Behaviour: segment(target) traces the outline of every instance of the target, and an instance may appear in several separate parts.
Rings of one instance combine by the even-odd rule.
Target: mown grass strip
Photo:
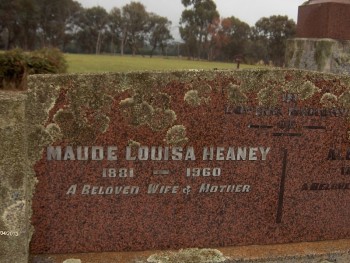
[[[217,69],[235,69],[237,64],[231,63],[214,62],[202,61],[196,61],[171,57],[167,58],[163,57],[152,57],[154,58],[138,56],[102,55],[92,55],[70,54],[65,54],[65,57],[69,65],[68,72],[73,73],[111,72],[121,72],[151,70],[157,71],[168,70],[204,69],[202,70]],[[246,65],[242,64],[240,68],[253,68],[257,66]]]

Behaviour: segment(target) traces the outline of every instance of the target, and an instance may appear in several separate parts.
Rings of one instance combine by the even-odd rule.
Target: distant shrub
[[[67,63],[64,57],[62,52],[58,49],[54,48],[45,48],[38,50],[31,53],[30,54],[28,62],[28,66],[30,71],[29,74],[52,74],[65,73],[67,70]]]
[[[26,86],[26,80],[28,75],[33,74],[55,74],[67,72],[67,63],[61,51],[57,49],[47,48],[46,48],[32,52],[25,52],[20,49],[16,49],[0,54],[0,89],[24,89]]]
[[[15,49],[10,51],[0,54],[0,89],[22,89],[25,84],[26,79],[27,75],[27,55],[20,49]]]

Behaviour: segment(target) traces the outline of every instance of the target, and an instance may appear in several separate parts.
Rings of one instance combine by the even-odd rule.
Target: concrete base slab
[[[330,241],[306,243],[287,244],[263,246],[246,246],[219,248],[217,250],[222,253],[226,260],[220,262],[229,263],[237,263],[241,262],[248,263],[258,262],[271,263],[334,263],[350,263],[350,240],[338,240],[336,241]],[[146,263],[150,256],[157,254],[159,258],[166,253],[168,255],[164,261],[158,261],[158,263],[179,263],[179,261],[171,261],[172,255],[174,259],[177,252],[153,251],[145,251],[143,252],[126,252],[94,253],[55,255],[31,255],[30,263],[61,263],[70,259],[74,262],[79,260],[83,263]],[[209,258],[205,261],[198,261],[196,255],[192,254],[191,260],[190,257],[186,263],[219,262],[214,261]],[[201,250],[195,250],[199,252]]]

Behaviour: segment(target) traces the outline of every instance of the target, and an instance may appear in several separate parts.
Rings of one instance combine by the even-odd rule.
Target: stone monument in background
[[[286,67],[296,68],[341,74],[346,74],[350,73],[350,11],[350,0],[310,0],[299,7],[297,27],[297,38],[292,39],[287,42],[286,55]]]

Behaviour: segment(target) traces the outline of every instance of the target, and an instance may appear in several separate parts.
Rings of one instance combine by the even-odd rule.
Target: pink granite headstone
[[[149,250],[147,249],[173,249],[189,247],[214,247],[240,245],[286,243],[350,238],[350,145],[349,140],[350,90],[348,78],[316,73],[287,70],[267,71],[145,73],[47,77],[39,76],[31,78],[29,93],[32,107],[28,109],[28,116],[41,116],[43,131],[37,130],[38,137],[49,134],[52,141],[45,146],[34,168],[38,182],[34,195],[32,223],[35,229],[31,244],[31,252],[35,254]],[[43,106],[44,96],[49,96],[52,103]]]

